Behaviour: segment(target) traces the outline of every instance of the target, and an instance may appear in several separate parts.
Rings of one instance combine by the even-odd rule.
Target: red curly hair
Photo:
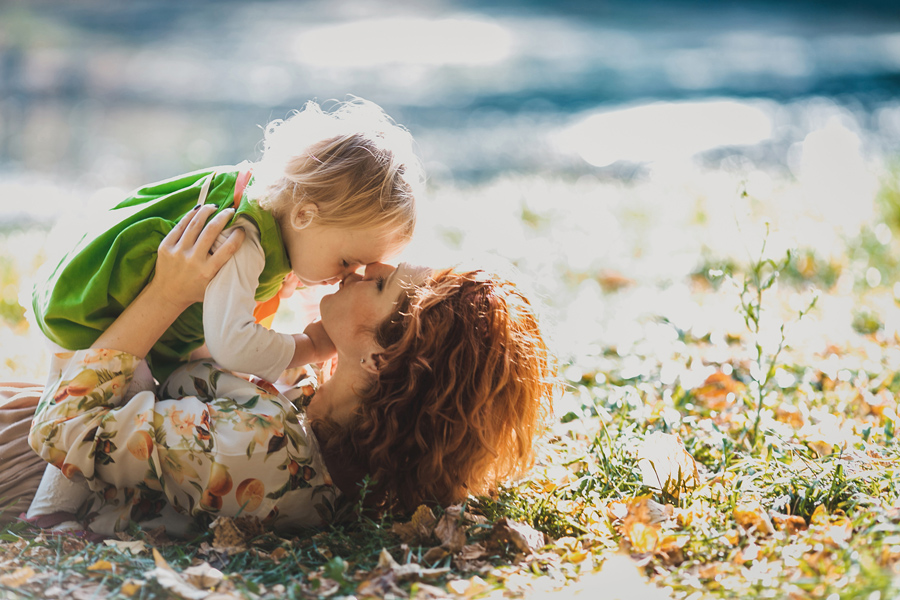
[[[372,479],[369,490],[378,503],[387,508],[412,509],[423,503],[448,505],[462,500],[470,493],[486,493],[501,480],[525,470],[533,461],[533,440],[550,412],[553,366],[530,303],[512,283],[481,271],[458,273],[450,269],[434,272],[425,285],[412,289],[395,314],[375,328],[375,339],[384,350],[378,374],[371,388],[364,393],[351,423],[328,437],[327,446],[344,455]]]

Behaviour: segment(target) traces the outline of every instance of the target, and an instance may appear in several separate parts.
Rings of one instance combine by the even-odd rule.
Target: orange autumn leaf
[[[733,516],[736,522],[745,529],[749,530],[753,530],[762,535],[771,535],[775,530],[770,518],[758,500],[745,500],[736,505],[733,511]]]
[[[849,540],[853,532],[853,527],[849,518],[841,511],[837,511],[830,516],[824,506],[820,504],[815,509],[810,519],[810,525],[816,527],[821,533],[821,538],[823,542],[836,546],[842,546]]]
[[[114,571],[114,566],[109,561],[105,560],[99,560],[87,567],[87,571]]]
[[[126,596],[131,597],[141,590],[144,584],[140,582],[129,579],[125,581],[122,585],[120,589],[120,593]]]
[[[777,529],[789,536],[806,529],[807,524],[804,518],[797,515],[790,515],[775,513],[771,515],[773,523]]]
[[[651,553],[656,549],[659,542],[659,527],[654,525],[645,524],[635,520],[625,527],[624,533],[628,539],[634,552],[639,553]]]
[[[707,377],[702,386],[694,389],[693,392],[694,397],[700,400],[709,408],[713,410],[721,410],[731,405],[736,401],[738,396],[745,390],[746,386],[740,382],[720,371],[716,371]]]

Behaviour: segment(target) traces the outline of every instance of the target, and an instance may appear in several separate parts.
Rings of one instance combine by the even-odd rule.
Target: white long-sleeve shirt
[[[234,224],[243,228],[246,233],[245,239],[238,251],[230,258],[208,285],[204,298],[203,315],[204,335],[209,352],[215,361],[226,369],[256,375],[273,383],[289,365],[294,355],[295,345],[292,335],[276,332],[256,323],[253,314],[256,304],[254,296],[265,264],[265,254],[260,242],[259,230],[251,220],[239,217]],[[214,248],[225,240],[221,235]]]

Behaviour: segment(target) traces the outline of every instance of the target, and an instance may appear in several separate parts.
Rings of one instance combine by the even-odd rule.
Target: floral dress
[[[176,370],[157,393],[141,390],[128,399],[126,394],[140,358],[115,350],[91,349],[56,354],[54,369],[35,414],[28,442],[37,453],[71,479],[83,479],[94,492],[77,515],[95,532],[108,533],[124,529],[133,521],[145,527],[164,525],[170,534],[185,535],[204,527],[217,516],[255,515],[278,532],[322,524],[332,517],[339,491],[333,484],[305,414],[267,382],[252,383],[207,361],[198,361]],[[299,406],[305,407],[315,390],[311,380],[304,380],[291,394]]]

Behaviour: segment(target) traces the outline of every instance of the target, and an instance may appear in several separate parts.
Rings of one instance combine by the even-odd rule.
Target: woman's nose
[[[371,278],[388,273],[388,274],[394,270],[394,267],[388,264],[375,262],[377,263],[370,263],[366,265],[365,272],[365,278]]]
[[[351,272],[344,277],[340,282],[342,288],[346,284],[351,283],[355,283],[363,278],[356,272]]]

